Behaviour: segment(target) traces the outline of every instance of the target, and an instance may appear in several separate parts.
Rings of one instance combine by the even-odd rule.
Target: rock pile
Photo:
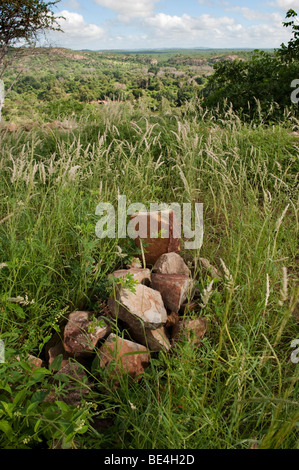
[[[69,372],[75,379],[85,373],[69,365],[69,359],[74,358],[79,364],[98,354],[100,368],[112,367],[116,376],[127,372],[134,380],[139,380],[150,361],[151,354],[161,350],[169,351],[183,336],[198,346],[207,329],[207,321],[202,318],[187,318],[182,315],[186,301],[191,297],[194,286],[190,270],[179,253],[180,249],[179,239],[173,237],[174,214],[171,215],[166,238],[151,237],[150,233],[146,233],[144,243],[146,250],[143,255],[148,266],[143,268],[137,259],[128,268],[112,272],[109,276],[114,282],[113,292],[108,302],[108,308],[100,317],[89,311],[74,311],[69,316],[61,338],[56,334],[45,348],[47,364],[51,365],[57,356],[62,356],[60,373]],[[139,221],[145,217],[149,223],[154,218],[160,230],[165,214],[141,213]],[[84,386],[82,396],[87,392]],[[75,394],[76,404],[79,397]],[[67,399],[71,400],[73,392]],[[136,243],[140,246],[140,238]],[[137,216],[131,216],[136,221]],[[49,400],[56,399],[50,396]]]

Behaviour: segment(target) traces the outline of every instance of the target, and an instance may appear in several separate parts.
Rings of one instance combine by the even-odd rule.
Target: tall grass
[[[286,122],[272,126],[242,123],[230,109],[224,121],[191,105],[172,114],[153,115],[149,109],[135,109],[130,105],[112,103],[95,116],[73,122],[70,130],[37,128],[30,132],[20,129],[14,133],[0,129],[1,162],[0,197],[0,336],[13,351],[25,351],[38,355],[59,320],[75,309],[93,309],[97,301],[106,295],[105,284],[108,273],[126,263],[116,246],[129,256],[134,254],[134,247],[128,240],[108,239],[98,240],[95,235],[95,208],[99,202],[110,202],[116,206],[119,194],[126,195],[128,203],[139,202],[149,206],[150,202],[202,202],[204,206],[204,243],[200,250],[182,252],[191,263],[198,290],[205,296],[202,309],[194,313],[209,318],[209,329],[200,349],[185,340],[169,354],[161,352],[154,357],[141,382],[137,384],[124,377],[118,389],[110,389],[98,370],[95,399],[99,406],[92,414],[94,420],[107,417],[114,419],[114,426],[100,432],[91,420],[87,432],[77,437],[74,446],[82,447],[166,448],[298,448],[298,367],[290,361],[290,343],[298,334],[297,245],[298,223],[298,139],[291,132],[292,126]],[[214,282],[201,267],[199,257],[206,258],[222,272],[223,279]]]

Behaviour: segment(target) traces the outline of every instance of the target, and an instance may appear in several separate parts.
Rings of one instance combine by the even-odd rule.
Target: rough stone
[[[29,354],[26,359],[24,359],[30,366],[32,370],[34,370],[43,366],[43,362],[42,359],[36,357],[30,354]],[[19,362],[21,360],[19,356],[16,356],[16,358]]]
[[[124,277],[125,276],[129,274],[133,275],[134,280],[142,284],[149,285],[151,281],[151,273],[149,269],[131,268],[130,269],[126,269],[118,270],[109,275],[108,278],[112,276],[118,278]]]
[[[158,329],[166,323],[167,319],[167,313],[160,293],[146,286],[140,284],[135,286],[135,292],[123,288],[116,291],[116,299],[110,298],[108,304],[114,317],[123,321],[132,338],[151,350],[156,351],[163,348],[163,347],[152,334],[152,330]]]
[[[165,305],[168,309],[174,312],[178,312],[180,308],[184,302],[187,298],[189,291],[193,285],[193,281],[188,277],[184,275],[176,274],[164,274],[152,273],[152,288],[160,292]]]
[[[199,347],[201,343],[202,338],[204,337],[208,327],[208,323],[206,318],[198,318],[194,319],[190,318],[185,318],[175,325],[172,330],[172,334],[171,341],[173,345],[183,338],[187,338],[195,347]]]
[[[160,274],[179,274],[184,275],[190,277],[191,273],[188,267],[185,263],[182,257],[178,254],[174,252],[166,253],[160,256],[153,267],[153,272]]]
[[[145,261],[148,266],[153,266],[160,256],[165,253],[172,252],[180,252],[180,240],[179,236],[180,232],[180,228],[172,210],[161,210],[163,211],[143,212],[139,212],[131,216],[130,225],[132,228],[133,234],[138,233],[137,237],[135,240],[136,244],[140,249],[141,245],[141,239],[144,250]]]
[[[76,311],[70,314],[68,322],[64,330],[64,348],[66,352],[72,355],[82,357],[90,355],[93,351],[99,340],[103,339],[108,336],[111,330],[109,325],[105,323],[105,319],[102,317],[92,320],[92,312],[80,311]]]
[[[111,333],[99,350],[100,366],[104,368],[108,366],[113,361],[115,361],[115,371],[117,374],[128,373],[133,378],[138,380],[146,367],[149,365],[149,354],[144,346],[117,336]]]
[[[142,324],[154,329],[166,323],[167,319],[167,313],[165,309],[161,295],[159,292],[141,284],[134,286],[135,293],[128,289],[123,288],[116,290],[116,299],[110,298],[108,303],[109,307],[115,318],[117,317],[134,328],[135,323],[139,330]]]

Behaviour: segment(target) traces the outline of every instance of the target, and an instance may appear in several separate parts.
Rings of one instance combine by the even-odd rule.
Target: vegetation
[[[7,98],[0,130],[0,339],[5,343],[5,363],[0,365],[0,448],[199,449],[298,448],[298,365],[291,361],[291,344],[298,332],[298,138],[299,122],[296,108],[289,103],[290,90],[281,92],[274,84],[263,82],[265,95],[259,95],[263,68],[282,75],[276,55],[268,53],[203,51],[138,54],[63,50],[55,48],[50,68],[43,53],[28,58],[28,68]],[[95,208],[101,202],[110,202],[116,206],[119,194],[127,195],[127,203],[176,202],[202,202],[204,206],[204,241],[201,250],[183,250],[182,254],[190,263],[198,292],[204,299],[202,307],[184,314],[207,317],[210,326],[200,348],[184,339],[170,353],[156,353],[139,384],[124,374],[117,389],[111,385],[109,371],[100,368],[97,353],[92,364],[82,366],[95,383],[95,388],[85,381],[77,384],[89,391],[79,407],[64,402],[70,379],[59,371],[61,356],[48,368],[41,367],[33,371],[26,360],[28,353],[43,358],[45,346],[54,333],[61,335],[62,324],[73,310],[87,309],[99,313],[111,290],[106,275],[126,264],[136,251],[130,240],[98,239],[95,234],[96,219]],[[200,257],[207,259],[222,272],[222,280],[213,279],[201,268]],[[225,90],[218,86],[224,77],[232,84],[226,105],[219,101]],[[285,71],[287,79],[297,72],[297,62],[292,60]],[[253,87],[249,106],[242,91],[249,85]],[[19,71],[17,63],[4,80],[12,80]],[[62,398],[52,402],[46,400],[54,389]],[[209,96],[200,95],[205,87],[210,89]],[[208,77],[216,60],[215,74]],[[271,97],[281,100],[277,108]]]

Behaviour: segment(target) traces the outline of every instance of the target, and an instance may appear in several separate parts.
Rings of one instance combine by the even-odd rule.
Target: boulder
[[[208,323],[206,318],[198,318],[194,319],[190,318],[185,318],[175,325],[172,330],[172,335],[171,340],[174,345],[176,343],[185,337],[196,347],[199,347],[202,339],[207,331]]]
[[[109,335],[111,330],[109,325],[105,321],[104,317],[93,319],[93,313],[85,311],[75,311],[69,315],[69,319],[64,330],[64,348],[66,352],[76,357],[84,357],[90,355],[93,351],[99,340],[103,339]]]
[[[191,273],[188,267],[185,263],[182,257],[178,254],[174,252],[166,253],[160,256],[153,267],[153,272],[160,274],[179,274],[184,275],[190,277]]]
[[[179,274],[164,274],[152,273],[152,288],[160,292],[162,296],[164,303],[165,307],[174,312],[178,312],[180,308],[184,302],[187,298],[188,294],[191,289],[193,285],[193,280],[187,276]]]
[[[149,269],[135,268],[129,268],[131,269],[126,269],[118,270],[109,275],[108,278],[111,277],[120,278],[130,274],[133,276],[134,280],[140,283],[141,284],[149,285],[151,281],[151,273]]]
[[[179,239],[180,230],[174,212],[171,210],[161,210],[163,211],[143,212],[139,212],[131,216],[130,227],[132,230],[132,236],[135,232],[140,234],[135,239],[136,244],[140,249],[141,245],[141,239],[144,250],[145,260],[148,266],[153,266],[160,256],[165,253],[172,252],[180,252],[180,237]]]
[[[111,311],[115,318],[118,318],[133,327],[136,323],[137,328],[140,329],[140,325],[143,324],[153,329],[157,328],[167,322],[167,313],[165,309],[161,295],[159,292],[141,284],[134,286],[135,292],[124,288],[117,289],[116,294],[116,299],[110,297],[108,304]]]
[[[104,368],[108,366],[113,361],[115,361],[115,371],[119,376],[123,373],[128,373],[133,378],[140,379],[140,375],[144,372],[145,367],[149,366],[149,354],[144,346],[117,336],[114,334],[110,334],[99,350],[98,352],[100,360],[100,366]]]
[[[114,318],[120,319],[125,325],[133,339],[152,350],[157,350],[162,348],[161,343],[157,342],[156,338],[152,334],[152,330],[158,329],[166,323],[167,319],[167,313],[160,293],[146,286],[140,284],[135,286],[135,292],[122,288],[116,290],[116,298],[110,298],[108,304]]]

